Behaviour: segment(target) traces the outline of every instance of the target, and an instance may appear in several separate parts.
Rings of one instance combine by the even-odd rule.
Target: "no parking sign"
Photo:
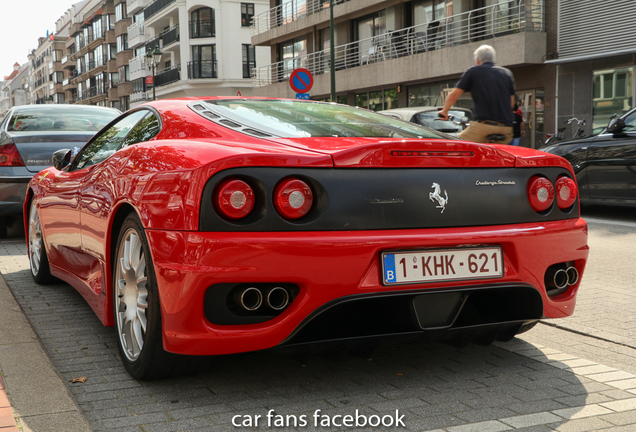
[[[298,68],[293,71],[290,76],[289,81],[291,88],[297,93],[305,93],[309,92],[313,85],[313,76],[309,70],[301,68]]]

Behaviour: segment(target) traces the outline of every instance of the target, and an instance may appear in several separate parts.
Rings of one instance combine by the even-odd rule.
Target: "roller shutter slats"
[[[560,4],[559,25],[559,58],[563,58],[599,54],[615,49],[619,46],[626,49],[632,48],[636,49],[636,0],[561,0]]]

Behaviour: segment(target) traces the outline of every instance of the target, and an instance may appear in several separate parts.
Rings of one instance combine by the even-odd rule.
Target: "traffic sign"
[[[296,95],[296,99],[309,100],[310,100],[310,95],[307,93],[297,93]]]
[[[294,70],[291,74],[289,80],[290,85],[293,90],[297,93],[306,93],[310,91],[313,85],[313,76],[309,70],[301,68]]]

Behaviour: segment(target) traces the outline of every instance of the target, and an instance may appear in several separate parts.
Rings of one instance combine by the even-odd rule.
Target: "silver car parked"
[[[70,147],[81,147],[99,130],[120,114],[119,110],[104,107],[81,105],[66,105],[48,104],[46,105],[29,105],[13,107],[0,124],[0,237],[6,236],[7,229],[22,213],[27,184],[34,174],[52,165],[52,154],[57,150]]]

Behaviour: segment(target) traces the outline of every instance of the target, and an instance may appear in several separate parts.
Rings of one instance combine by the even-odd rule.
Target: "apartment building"
[[[30,87],[29,80],[30,63],[26,63],[22,65],[15,63],[13,67],[13,70],[10,75],[4,77],[4,81],[0,82],[0,119],[6,115],[10,108],[14,106],[25,105],[28,103],[29,87]]]
[[[554,122],[555,66],[544,64],[556,51],[556,31],[557,1],[540,0],[333,0],[334,30],[334,61],[337,101],[376,110],[413,106],[440,106],[465,69],[474,64],[473,51],[482,44],[490,44],[497,50],[497,64],[510,68],[515,75],[519,104],[524,112],[527,134],[522,141],[523,146],[538,147],[544,138],[544,129],[551,130]],[[269,47],[271,60],[266,66],[259,64],[256,71],[254,94],[264,96],[295,97],[288,81],[291,72],[298,67],[308,68],[314,76],[311,99],[326,99],[330,97],[330,13],[328,0],[270,0],[270,9],[254,18],[252,45]],[[466,95],[457,105],[471,107],[470,97]]]
[[[636,85],[634,70],[636,63],[636,4],[629,0],[617,0],[610,3],[590,0],[566,1],[560,0],[559,5],[557,57],[546,62],[557,66],[557,93],[558,99],[557,122],[560,127],[565,127],[565,121],[573,117],[586,120],[586,133],[598,132],[607,125],[611,116],[615,114],[620,115],[635,107]],[[568,138],[571,132],[571,126],[564,132]],[[607,25],[609,19],[611,24]]]
[[[157,0],[153,2],[146,0],[128,1],[128,16],[132,18],[132,23],[128,30],[130,47],[134,53],[129,65],[133,91],[130,102],[137,104],[152,96],[152,91],[146,83],[146,77],[152,75],[152,62],[147,55],[161,51],[160,61],[154,64],[154,91],[157,98],[214,95],[252,95],[252,71],[259,64],[269,63],[269,53],[265,48],[255,49],[251,44],[251,22],[254,15],[268,10],[268,0],[237,1],[233,0]]]
[[[30,77],[29,82],[30,87],[29,98],[29,103],[34,104],[41,104],[46,102],[61,103],[65,102],[65,97],[62,83],[64,79],[64,73],[61,62],[65,49],[66,36],[52,34],[38,39],[38,47],[31,52],[28,57],[31,64],[29,72]]]

